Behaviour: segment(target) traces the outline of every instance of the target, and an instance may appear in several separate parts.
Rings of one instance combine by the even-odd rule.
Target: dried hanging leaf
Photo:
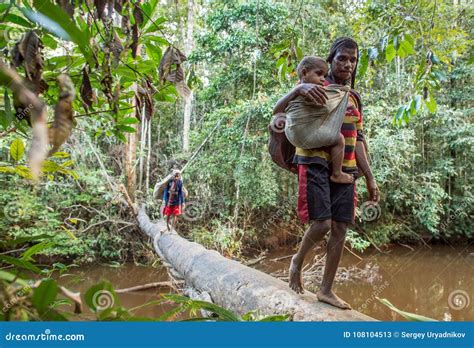
[[[136,58],[139,42],[139,28],[140,26],[143,22],[143,14],[141,8],[140,9],[141,0],[137,0],[133,5],[134,5],[133,12],[135,23],[132,27],[132,42],[130,46],[132,51],[132,58]]]
[[[123,14],[121,20],[121,27],[124,34],[128,37],[128,34],[129,36],[131,30],[130,21],[128,14],[129,12],[130,4],[128,0],[123,0],[122,5],[122,12]]]
[[[154,104],[153,98],[152,98],[151,94],[147,92],[145,95],[144,99],[145,107],[145,116],[149,122],[150,118],[151,119],[154,114],[155,109]]]
[[[45,82],[42,78],[43,68],[44,67],[42,49],[44,47],[40,39],[34,31],[28,31],[17,44],[16,43],[12,52],[12,62],[15,67],[24,66],[26,78],[33,83],[28,85],[32,91],[37,94],[44,90]]]
[[[112,53],[113,57],[113,65],[115,69],[117,67],[120,60],[120,56],[122,52],[124,49],[120,39],[115,30],[114,33],[113,39],[110,43],[110,49]]]
[[[97,14],[98,18],[104,19],[105,15],[105,9],[108,2],[108,0],[94,0],[94,5],[97,11]]]
[[[186,99],[190,97],[191,91],[190,89],[184,81],[180,81],[175,84],[176,89],[178,93],[182,98]]]
[[[115,0],[114,3],[114,8],[117,13],[121,15],[122,13],[123,4],[123,0]]]
[[[137,92],[135,94],[135,113],[136,117],[140,122],[142,118],[142,111],[143,103],[142,96],[144,95]]]
[[[33,179],[37,179],[43,162],[46,157],[47,150],[48,132],[46,124],[47,114],[46,105],[30,90],[25,86],[21,77],[13,70],[8,68],[4,63],[0,61],[0,84],[10,88],[20,104],[27,105],[30,109],[33,127],[33,137],[31,147],[29,153],[29,162]]]
[[[119,110],[120,94],[121,90],[120,81],[118,81],[115,86],[113,95],[114,99],[113,109],[116,114],[117,114]]]
[[[49,130],[49,142],[52,147],[49,153],[49,156],[55,153],[59,148],[68,138],[71,133],[73,126],[73,108],[72,104],[75,97],[75,88],[69,76],[65,74],[60,74],[57,79],[58,85],[60,89],[60,93],[57,105],[56,104],[54,119],[52,126]]]
[[[80,92],[81,98],[84,103],[88,108],[92,107],[93,103],[95,103],[97,100],[91,85],[89,73],[90,68],[89,66],[85,66],[82,71],[83,75],[82,82],[80,89]]]
[[[182,81],[184,78],[184,74],[182,70],[181,64],[186,60],[186,56],[178,49],[174,47],[169,46],[165,52],[160,62],[159,71],[160,79],[162,82],[167,81],[174,83]]]
[[[22,65],[23,61],[24,60],[22,55],[20,52],[19,47],[19,43],[21,42],[17,42],[14,46],[11,52],[12,59],[12,63],[14,67],[18,67]]]
[[[172,83],[176,83],[180,82],[184,80],[184,72],[181,66],[181,65],[178,64],[175,70],[171,72],[167,75],[166,80]]]

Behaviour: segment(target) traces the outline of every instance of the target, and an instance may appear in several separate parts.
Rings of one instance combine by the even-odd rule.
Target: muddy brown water
[[[341,270],[334,288],[337,294],[347,301],[357,310],[377,319],[386,321],[405,320],[380,303],[375,297],[386,298],[399,309],[445,321],[474,321],[474,245],[468,246],[437,246],[418,248],[413,250],[403,247],[392,248],[385,253],[374,251],[359,254],[361,260],[345,250],[341,264]],[[167,274],[165,269],[126,264],[116,268],[102,265],[83,266],[69,270],[69,274],[61,277],[60,282],[75,290],[85,292],[88,288],[102,279],[107,279],[113,284],[115,289],[126,288],[142,284],[167,280]],[[294,248],[284,248],[268,254],[265,259],[253,267],[268,273],[281,274],[287,271],[290,258],[286,257],[294,252]],[[165,289],[151,289],[138,292],[118,294],[120,302],[126,308],[135,307],[160,298],[160,293],[170,292]],[[135,313],[140,316],[157,317],[174,306],[170,304],[142,308]],[[308,256],[307,261],[313,260],[315,255],[320,255],[323,250],[317,250],[314,254]],[[309,282],[305,285],[315,290],[318,284]]]

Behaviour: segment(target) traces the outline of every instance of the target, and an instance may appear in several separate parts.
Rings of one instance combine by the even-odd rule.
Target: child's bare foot
[[[341,172],[340,174],[336,175],[337,174],[333,174],[330,176],[330,180],[333,182],[343,184],[349,184],[353,182],[353,176],[349,174]]]
[[[351,309],[351,306],[336,295],[331,291],[328,293],[323,293],[320,289],[317,293],[318,300],[321,302],[324,302],[339,308],[344,309]]]
[[[301,266],[297,266],[299,265],[294,261],[295,256],[293,256],[290,266],[289,271],[289,287],[297,293],[303,293],[304,291],[302,286],[301,275]]]

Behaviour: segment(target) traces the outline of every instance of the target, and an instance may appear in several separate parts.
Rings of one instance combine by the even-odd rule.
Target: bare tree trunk
[[[150,170],[151,150],[152,152],[151,143],[151,131],[152,133],[151,126],[151,119],[148,126],[147,141],[147,152],[146,173],[146,178],[145,182],[146,192],[148,193],[150,187],[149,183],[150,175]]]
[[[184,111],[183,130],[183,151],[189,151],[189,139],[190,123],[192,110],[193,98],[193,94],[191,90],[189,97],[185,99]],[[188,0],[188,9],[187,30],[184,49],[185,54],[188,56],[192,50],[194,45],[193,39],[194,23],[194,0]]]
[[[354,310],[344,310],[336,308],[318,301],[316,295],[306,291],[304,295],[299,295],[290,289],[288,284],[267,274],[224,257],[217,252],[205,249],[202,245],[187,240],[181,237],[174,231],[167,231],[166,224],[162,219],[156,223],[151,222],[144,209],[140,209],[138,215],[139,226],[142,231],[152,238],[155,250],[169,268],[173,275],[184,279],[187,287],[191,289],[201,297],[209,299],[213,302],[240,315],[255,310],[261,315],[289,314],[292,320],[297,321],[373,321],[374,319]]]

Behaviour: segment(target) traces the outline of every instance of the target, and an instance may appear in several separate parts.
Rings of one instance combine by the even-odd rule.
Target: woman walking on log
[[[299,249],[292,259],[289,272],[289,285],[297,293],[303,293],[301,277],[302,266],[307,253],[331,231],[327,246],[327,254],[322,283],[317,294],[318,300],[343,309],[351,309],[350,305],[336,295],[332,290],[333,281],[341,258],[348,226],[353,223],[357,201],[355,181],[349,184],[334,183],[329,180],[331,173],[331,161],[330,148],[301,149],[297,147],[294,158],[294,162],[298,168],[298,216],[303,223],[312,222],[305,233]],[[343,165],[343,172],[353,175],[354,177],[365,176],[370,200],[376,203],[379,199],[379,191],[367,159],[362,118],[362,109],[359,95],[351,89],[350,96],[341,131],[345,141]],[[324,85],[334,84],[348,85],[353,89],[355,80],[359,52],[357,43],[351,38],[344,37],[336,40],[331,47],[327,60],[330,65],[330,72]],[[301,83],[278,101],[273,110],[274,114],[284,112],[290,101],[299,95],[317,104],[324,105],[327,99],[324,88],[318,85]]]

